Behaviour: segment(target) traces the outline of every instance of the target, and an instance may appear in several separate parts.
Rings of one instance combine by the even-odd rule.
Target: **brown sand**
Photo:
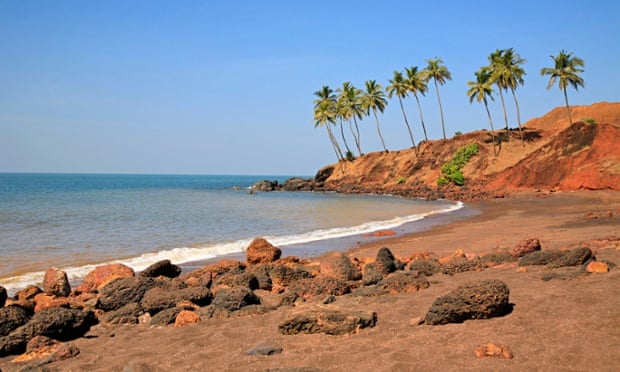
[[[150,328],[144,325],[111,327],[100,325],[91,330],[87,337],[72,342],[82,351],[78,357],[48,365],[50,369],[102,371],[166,371],[171,370],[256,371],[281,368],[285,370],[308,367],[323,371],[527,370],[550,371],[616,371],[620,363],[620,269],[615,267],[609,273],[588,275],[573,279],[542,281],[541,276],[550,271],[541,267],[528,267],[527,272],[518,272],[515,266],[451,275],[437,274],[430,277],[431,287],[416,293],[384,295],[377,297],[340,296],[333,304],[323,306],[376,311],[378,316],[377,326],[349,336],[308,335],[287,336],[278,333],[277,326],[293,310],[287,306],[265,314],[209,320],[179,328],[168,327]],[[587,241],[602,240],[590,244],[598,258],[620,263],[620,234],[620,192],[597,192],[528,193],[509,198],[479,202],[473,206],[482,210],[482,215],[412,235],[391,237],[366,245],[350,253],[358,257],[375,256],[378,247],[387,246],[397,255],[406,256],[414,252],[429,251],[439,258],[460,249],[467,253],[484,254],[502,247],[512,247],[520,240],[539,236],[545,249],[573,247]],[[504,317],[438,326],[417,325],[416,321],[425,314],[435,298],[468,281],[498,277],[509,285],[513,312]],[[506,345],[514,355],[513,359],[475,358],[475,346],[490,342]],[[247,356],[244,351],[266,341],[272,341],[282,346],[284,352],[271,356]],[[17,367],[7,358],[1,358],[0,369],[11,370]],[[576,273],[580,268],[555,269],[560,274]],[[318,306],[318,300],[301,306]],[[585,217],[591,212],[599,218]]]

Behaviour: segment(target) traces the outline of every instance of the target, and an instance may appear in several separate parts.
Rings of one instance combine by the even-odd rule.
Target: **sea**
[[[431,201],[380,195],[351,195],[317,192],[249,192],[249,186],[262,179],[283,182],[288,176],[169,175],[92,174],[46,174],[0,173],[0,285],[12,293],[31,284],[39,285],[47,268],[56,267],[66,271],[72,283],[77,283],[97,265],[120,262],[139,271],[160,260],[167,259],[178,265],[188,265],[233,254],[242,254],[253,238],[262,237],[293,254],[313,252],[308,247],[324,247],[344,249],[365,234],[419,223],[428,217],[453,212],[463,208],[463,203],[440,200]]]

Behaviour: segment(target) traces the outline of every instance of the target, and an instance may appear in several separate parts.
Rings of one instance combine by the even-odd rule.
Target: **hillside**
[[[572,116],[577,121],[570,126],[564,107],[555,108],[544,116],[532,119],[524,124],[525,141],[521,141],[519,130],[497,132],[502,139],[498,154],[494,156],[493,143],[489,132],[485,130],[468,133],[450,139],[429,141],[419,145],[418,154],[413,148],[385,153],[381,152],[369,153],[351,162],[342,162],[322,168],[315,179],[323,190],[364,193],[369,192],[386,193],[433,198],[446,198],[467,200],[501,196],[507,193],[530,189],[561,190],[596,189],[620,190],[620,103],[601,102],[588,106],[572,106]],[[464,186],[437,186],[441,166],[450,160],[458,149],[470,143],[478,143],[479,153],[472,157],[462,171],[465,178]]]

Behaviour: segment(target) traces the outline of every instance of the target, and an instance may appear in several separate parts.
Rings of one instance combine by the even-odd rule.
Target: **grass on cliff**
[[[452,183],[459,186],[463,186],[465,181],[462,169],[467,163],[472,156],[478,154],[479,148],[478,143],[472,143],[459,148],[453,156],[450,162],[443,164],[441,168],[441,175],[437,182],[439,186],[448,185],[446,184]]]

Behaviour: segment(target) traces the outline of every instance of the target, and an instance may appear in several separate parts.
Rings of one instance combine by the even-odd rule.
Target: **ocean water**
[[[395,227],[422,219],[428,215],[453,211],[462,208],[462,203],[419,200],[377,195],[345,195],[333,193],[291,192],[248,193],[247,188],[260,179],[284,181],[287,177],[247,176],[117,175],[71,174],[0,174],[0,284],[10,292],[41,281],[44,271],[52,265],[67,271],[72,282],[77,282],[94,267],[103,263],[122,262],[138,271],[159,260],[168,259],[177,264],[200,261],[232,253],[242,252],[253,238],[263,236],[277,246],[288,246],[350,236]]]

